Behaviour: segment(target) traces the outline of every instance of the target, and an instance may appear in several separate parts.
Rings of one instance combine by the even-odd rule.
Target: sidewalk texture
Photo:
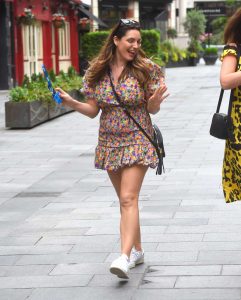
[[[98,118],[91,120],[75,112],[61,117],[29,130],[10,130],[4,128],[4,103],[8,93],[0,93],[0,282],[0,300],[100,300],[118,299],[205,300],[241,300],[241,203],[225,204],[221,186],[221,173],[224,148],[224,141],[218,140],[208,135],[212,116],[216,108],[219,94],[219,65],[213,66],[200,65],[196,67],[166,69],[166,80],[171,96],[161,105],[161,111],[152,118],[160,127],[163,134],[166,152],[165,165],[166,173],[157,177],[154,170],[149,170],[144,182],[139,201],[143,244],[146,262],[130,271],[130,281],[121,280],[109,273],[109,266],[112,260],[118,256],[120,247],[119,230],[119,203],[105,171],[94,170],[94,150],[97,142],[98,128]],[[227,111],[228,91],[225,97],[223,111]]]

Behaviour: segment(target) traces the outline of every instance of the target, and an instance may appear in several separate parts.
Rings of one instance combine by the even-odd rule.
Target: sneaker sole
[[[128,275],[127,274],[127,273],[120,269],[115,267],[111,267],[113,268],[110,268],[110,272],[115,275],[116,275],[120,278],[129,279]]]

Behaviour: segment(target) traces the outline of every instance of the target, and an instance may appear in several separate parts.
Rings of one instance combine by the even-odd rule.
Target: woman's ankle
[[[129,260],[129,256],[125,253],[124,254],[122,251],[121,256],[127,258],[125,259]]]
[[[134,249],[137,251],[142,251],[142,248],[140,244],[136,245],[134,245]]]

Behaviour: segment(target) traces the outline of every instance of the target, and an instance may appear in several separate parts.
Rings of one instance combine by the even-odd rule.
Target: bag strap
[[[224,89],[221,89],[218,103],[216,111],[216,113],[220,113],[219,112],[221,105],[224,92]]]
[[[122,108],[126,114],[137,126],[141,131],[147,138],[155,148],[159,159],[161,159],[161,154],[157,144],[155,142],[147,133],[135,119],[129,112],[122,102],[121,102],[120,98],[115,89],[114,85],[112,81],[110,70],[110,67],[108,70],[108,75],[110,79],[111,86],[116,99],[119,104]]]
[[[230,93],[229,105],[228,110],[228,117],[231,117],[232,103],[233,96],[234,92],[234,89],[232,89]],[[224,89],[221,89],[218,103],[216,111],[216,113],[220,113],[219,112],[221,105],[224,92]],[[236,50],[237,49],[237,62],[236,71],[238,70],[239,60],[241,55],[240,51],[241,52],[240,46],[238,43],[237,48],[232,47],[232,48]],[[226,45],[224,48],[225,49]]]

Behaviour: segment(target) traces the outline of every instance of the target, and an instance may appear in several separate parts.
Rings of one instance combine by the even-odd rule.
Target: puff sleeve
[[[89,86],[89,85],[86,79],[86,76],[84,76],[83,79],[83,85],[81,89],[80,88],[81,93],[83,93],[85,97],[86,100],[95,98],[95,88]]]
[[[223,53],[221,55],[220,60],[223,61],[224,57],[229,55],[234,56],[237,58],[237,47],[229,45],[226,45],[223,50]]]

